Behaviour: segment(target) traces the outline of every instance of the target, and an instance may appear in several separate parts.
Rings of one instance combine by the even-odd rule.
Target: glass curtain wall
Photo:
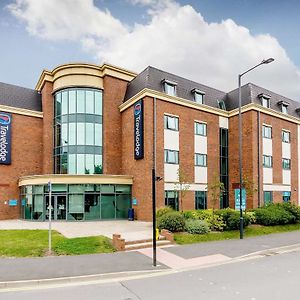
[[[55,93],[55,108],[54,131],[54,168],[56,174],[102,174],[102,90],[82,88],[71,88],[65,89]]]
[[[128,209],[131,208],[131,185],[118,185],[108,184],[104,185],[96,184],[71,184],[67,185],[61,184],[52,184],[52,192],[53,220],[65,220],[72,221],[85,220],[126,219],[128,215]],[[43,221],[48,219],[48,214],[47,207],[49,204],[49,195],[47,185],[38,185],[34,186],[24,186],[21,190],[22,215],[24,219],[33,220],[38,220]]]
[[[224,185],[224,190],[225,190],[220,200],[220,208],[225,208],[229,207],[229,202],[228,193],[229,187],[228,172],[228,129],[222,128],[220,128],[220,176],[220,180]]]

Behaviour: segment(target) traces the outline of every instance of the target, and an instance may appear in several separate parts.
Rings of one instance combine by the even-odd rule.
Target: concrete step
[[[149,242],[137,243],[133,244],[129,244],[125,245],[125,251],[134,250],[142,249],[146,248],[150,248],[154,245],[152,245],[152,240]],[[171,245],[173,244],[170,241],[166,240],[158,240],[156,243],[157,247]]]
[[[125,241],[125,245],[132,245],[146,243],[152,243],[152,239],[141,239],[141,240]],[[166,240],[166,238],[162,236],[160,236],[159,239],[159,241]]]

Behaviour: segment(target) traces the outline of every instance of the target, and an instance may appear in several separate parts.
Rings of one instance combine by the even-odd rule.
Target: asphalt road
[[[220,299],[225,300],[245,299],[252,300],[282,300],[299,299],[300,289],[299,283],[300,273],[300,250],[290,253],[267,256],[260,258],[202,269],[173,273],[168,275],[111,283],[94,284],[77,286],[69,286],[65,287],[15,291],[9,292],[0,292],[0,300],[35,300],[39,299],[48,300],[52,299],[59,300],[63,299],[82,300],[92,300],[97,299],[104,300],[158,300],[179,299],[194,300],[192,299],[216,300]]]

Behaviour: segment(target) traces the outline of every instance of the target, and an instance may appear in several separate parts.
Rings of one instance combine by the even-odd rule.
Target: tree
[[[212,229],[214,229],[213,226],[214,226],[215,212],[216,205],[220,200],[221,197],[225,191],[225,189],[224,185],[220,180],[218,175],[217,177],[216,173],[213,178],[213,181],[207,186],[207,190],[210,197],[212,208]]]
[[[178,192],[180,206],[180,210],[183,211],[183,199],[190,188],[190,185],[189,185],[185,174],[181,168],[179,166],[179,168],[177,171],[177,177],[178,183],[176,183],[174,187],[174,191]]]

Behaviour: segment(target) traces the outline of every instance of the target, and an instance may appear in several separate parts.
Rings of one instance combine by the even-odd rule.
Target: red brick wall
[[[297,124],[264,114],[261,114],[261,124],[265,123],[272,126],[272,133],[273,167],[273,184],[281,185],[282,183],[282,130],[285,129],[290,131],[291,141],[291,201],[297,204],[298,202],[298,162],[297,139]],[[273,202],[282,202],[282,192],[273,192]]]
[[[156,172],[157,176],[164,177],[164,113],[173,114],[179,116],[180,167],[189,182],[194,183],[194,120],[199,120],[207,122],[208,134],[208,181],[212,182],[214,174],[219,178],[219,117],[215,115],[159,100],[158,98],[157,103],[157,135],[156,139],[157,155],[157,167]],[[133,192],[132,195],[138,200],[138,204],[135,208],[138,219],[150,220],[152,216],[152,199],[151,172],[153,164],[153,99],[148,97],[144,99],[144,147],[145,155],[143,160],[134,160],[134,129],[133,106],[122,112],[122,173],[134,176]],[[194,209],[195,203],[194,191],[189,190],[186,194],[183,200],[183,209]],[[164,206],[164,181],[157,182],[157,208]],[[211,206],[210,200],[208,197],[208,205]]]
[[[8,199],[19,199],[19,195],[18,180],[21,176],[41,174],[42,172],[42,158],[43,152],[42,143],[43,119],[14,114],[12,116],[12,143],[11,147],[12,155],[12,165],[0,165],[0,219],[12,219],[20,217],[20,204],[18,201],[18,206],[14,207],[8,207]]]
[[[273,167],[273,184],[282,185],[282,139],[281,135],[282,129],[290,130],[291,134],[291,180],[292,202],[297,203],[298,177],[297,129],[297,125],[291,122],[280,119],[266,114],[260,113],[260,127],[258,130],[258,112],[254,111],[250,111],[242,114],[243,122],[243,145],[242,149],[243,155],[243,173],[246,178],[254,183],[255,191],[252,196],[247,195],[247,208],[253,208],[258,206],[258,193],[260,193],[261,198],[261,206],[264,204],[263,199],[263,172],[262,159],[263,155],[262,142],[262,127],[264,123],[272,126]],[[238,116],[234,116],[229,119],[229,178],[230,206],[234,208],[234,192],[233,185],[239,182],[239,154],[238,149],[239,145],[238,138]],[[259,140],[260,154],[260,191],[258,188],[258,131],[260,136]],[[282,202],[282,192],[273,192],[273,202]]]
[[[257,190],[258,182],[258,167],[257,128],[257,112],[253,111],[250,111],[242,114],[243,129],[242,130],[242,154],[243,158],[242,162],[243,180],[245,179],[253,184],[253,188]],[[230,207],[235,208],[234,195],[234,188],[238,188],[239,178],[239,146],[238,123],[238,116],[234,116],[229,119],[229,199]],[[258,198],[258,191],[254,191],[252,195],[247,194],[247,208],[249,209],[257,206]]]
[[[121,105],[125,95],[127,86],[127,82],[110,76],[105,76],[104,78],[103,117],[103,174],[121,174],[122,166],[121,147],[122,149],[122,125],[121,114],[119,110],[119,106]]]
[[[42,161],[43,169],[43,174],[53,174],[54,172],[53,160],[54,138],[53,129],[54,107],[54,98],[52,94],[53,90],[53,84],[49,82],[45,82],[45,83],[41,92],[42,94],[42,99],[43,121],[43,134],[42,138],[43,146],[43,163]]]

